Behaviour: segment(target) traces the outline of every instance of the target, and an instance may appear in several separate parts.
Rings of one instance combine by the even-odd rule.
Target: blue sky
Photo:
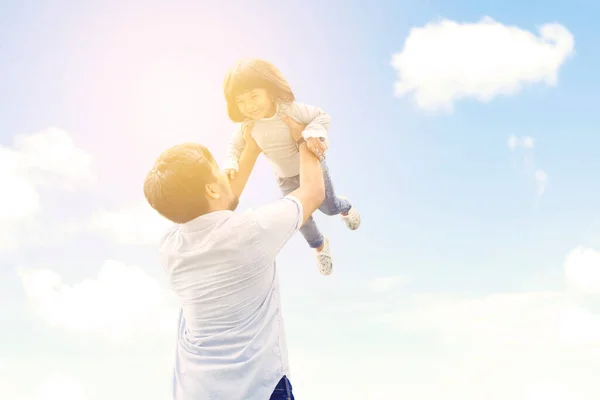
[[[593,380],[600,368],[600,317],[597,306],[600,290],[600,193],[593,183],[600,168],[596,96],[600,86],[596,15],[600,7],[589,2],[382,1],[371,5],[357,1],[252,2],[161,1],[5,1],[0,8],[0,182],[8,193],[0,210],[0,310],[5,327],[0,332],[0,397],[15,400],[165,399],[169,394],[174,302],[157,261],[156,239],[164,223],[143,206],[142,178],[161,149],[186,140],[205,144],[222,160],[233,126],[226,116],[221,84],[227,68],[240,57],[268,58],[284,72],[300,101],[323,108],[333,116],[329,163],[337,191],[351,198],[363,216],[361,230],[349,233],[338,219],[318,215],[316,220],[330,238],[336,270],[329,279],[319,275],[312,254],[298,235],[280,255],[281,281],[294,385],[300,398],[397,399],[596,399],[600,394]],[[280,196],[266,161],[262,159],[239,206],[243,208],[261,205]],[[541,38],[540,26],[560,23],[556,42]],[[534,139],[532,148],[508,148],[509,137]],[[540,169],[548,176],[543,193],[537,193],[535,174]],[[394,94],[398,79],[415,89],[401,96]],[[392,64],[393,55],[403,53],[403,76]],[[498,22],[487,27],[481,21],[486,15]]]

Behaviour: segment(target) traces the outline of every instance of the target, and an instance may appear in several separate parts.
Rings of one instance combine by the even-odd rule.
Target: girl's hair
[[[239,110],[235,98],[236,96],[258,88],[266,90],[270,97],[277,102],[291,102],[295,101],[295,96],[288,83],[281,72],[272,64],[266,61],[259,59],[245,59],[237,62],[228,72],[225,78],[223,87],[227,105],[228,115],[233,122],[242,122],[246,119]]]

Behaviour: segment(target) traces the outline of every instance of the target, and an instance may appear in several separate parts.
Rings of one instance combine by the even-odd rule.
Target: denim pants
[[[319,208],[321,212],[327,215],[337,215],[341,213],[346,213],[350,210],[352,206],[347,200],[337,197],[335,193],[328,168],[324,159],[321,163],[322,167],[325,186],[325,199]],[[301,233],[311,248],[318,248],[323,244],[324,238],[317,226],[312,215],[300,229]],[[292,177],[282,178],[278,177],[278,184],[284,197],[300,187],[300,183],[299,175]]]
[[[290,382],[286,376],[283,376],[277,385],[271,396],[269,400],[295,400],[294,396],[292,392],[292,386]]]

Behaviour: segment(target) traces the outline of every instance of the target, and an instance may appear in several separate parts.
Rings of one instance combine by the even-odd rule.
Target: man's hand
[[[327,148],[326,144],[324,140],[320,138],[308,138],[306,141],[308,149],[320,159],[324,157]],[[302,137],[302,133],[307,125],[303,124],[299,124],[290,118],[284,115],[281,119],[290,127],[292,136],[296,142]]]
[[[302,138],[302,134],[307,125],[298,123],[287,116],[286,115],[282,115],[281,117],[284,122],[290,127],[291,133],[293,138],[296,142]]]
[[[322,138],[315,137],[311,137],[306,140],[307,144],[307,146],[312,153],[316,155],[319,159],[323,159],[325,155],[325,151],[327,150],[327,146],[325,140]]]

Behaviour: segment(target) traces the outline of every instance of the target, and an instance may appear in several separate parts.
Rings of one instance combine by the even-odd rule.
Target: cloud
[[[509,148],[512,150],[514,150],[519,144],[519,140],[516,136],[512,135],[509,138],[507,143]]]
[[[83,150],[76,147],[68,133],[56,128],[49,128],[33,134],[16,136],[13,147],[0,147],[0,186],[4,195],[0,197],[0,249],[6,250],[18,248],[25,232],[35,228],[38,217],[42,210],[42,205],[38,187],[46,185],[69,187],[84,182],[88,182],[92,179],[91,166],[92,157]]]
[[[568,253],[564,263],[565,276],[569,289],[564,291],[497,293],[467,297],[458,295],[410,294],[387,299],[389,312],[374,314],[367,311],[354,317],[358,319],[367,318],[382,330],[395,332],[396,343],[385,343],[390,360],[360,360],[364,370],[356,372],[356,377],[345,376],[350,382],[361,374],[364,384],[353,387],[356,392],[363,390],[363,398],[376,398],[372,390],[379,389],[381,398],[402,392],[403,397],[419,400],[438,398],[467,400],[481,398],[503,400],[507,399],[536,400],[546,399],[585,400],[600,398],[600,390],[596,384],[597,359],[600,355],[600,312],[582,301],[581,295],[600,296],[600,251],[580,246]],[[394,360],[395,347],[402,346],[402,341],[408,342],[407,348],[414,347],[416,351],[405,350],[401,357],[404,361]],[[379,387],[371,382],[389,382],[389,387]],[[382,372],[392,366],[396,376]],[[335,370],[334,365],[323,365],[322,369]],[[435,379],[435,385],[428,384],[427,379]]]
[[[567,256],[565,262],[565,277],[567,285],[572,289],[584,294],[593,295],[600,295],[600,252],[591,248],[580,246],[570,252]]]
[[[400,331],[407,332],[437,332],[446,343],[460,342],[467,338],[473,339],[473,346],[480,341],[484,346],[517,345],[534,345],[544,341],[554,343],[562,341],[560,328],[561,322],[570,315],[571,303],[562,293],[557,294],[551,293],[500,293],[474,298],[459,298],[451,296],[418,296],[414,298],[415,306],[412,312],[400,313],[393,312],[379,316],[380,321]]]
[[[145,202],[141,202],[115,211],[110,211],[103,209],[98,210],[91,215],[90,219],[82,224],[75,225],[71,227],[71,231],[86,231],[95,233],[124,245],[153,245],[158,243],[160,239],[166,232],[172,223],[161,216]]]
[[[116,261],[106,261],[100,269],[97,279],[86,279],[74,285],[66,285],[59,274],[48,269],[23,269],[20,273],[22,283],[29,302],[35,312],[52,325],[77,333],[96,335],[115,340],[123,340],[139,332],[170,332],[175,328],[174,310],[170,305],[168,296],[156,280],[145,273],[141,268]]]
[[[395,84],[395,92],[398,97],[412,94],[418,107],[431,111],[440,110],[451,111],[455,102],[460,99],[472,98],[486,103],[498,96],[517,94],[525,84],[543,83],[548,86],[556,86],[559,71],[566,60],[574,51],[574,36],[563,26],[556,23],[542,25],[539,30],[540,36],[514,26],[504,25],[487,16],[475,23],[461,23],[445,19],[412,29],[405,41],[403,51],[393,55],[392,66],[397,70],[398,78]]]
[[[535,171],[534,176],[536,184],[536,189],[538,197],[539,196],[543,195],[547,186],[548,182],[548,175],[544,170],[540,169],[539,169]]]
[[[535,141],[532,137],[526,136],[521,138],[521,143],[522,147],[526,148],[531,149],[534,147],[534,143]]]
[[[35,400],[85,400],[86,398],[83,387],[71,376],[63,374],[53,374],[45,380],[37,391],[35,398]]]
[[[520,147],[528,149],[533,149],[535,143],[535,139],[531,137],[527,136],[521,137],[520,138],[514,135],[511,135],[508,140],[507,143],[510,150],[514,150],[518,147]]]
[[[571,388],[558,382],[546,381],[542,381],[533,384],[528,388],[525,400],[584,400],[585,398]]]
[[[285,314],[288,328],[297,325],[307,331],[294,331],[290,341],[291,380],[297,397],[314,398],[332,397],[353,400],[372,400],[386,398],[468,400],[484,399],[495,400],[590,400],[600,398],[600,388],[597,384],[597,361],[600,356],[600,316],[587,309],[572,293],[581,289],[577,284],[568,291],[497,293],[467,297],[458,295],[408,294],[402,291],[388,291],[375,294],[350,284],[347,293],[337,292],[334,300],[328,291],[301,310],[301,315]],[[81,308],[91,309],[102,322],[89,324],[85,331],[88,336],[93,326],[123,325],[124,315],[137,315],[140,309],[162,310],[153,304],[164,302],[143,299],[157,299],[156,284],[139,270],[120,264],[103,278],[68,286],[50,275],[38,275],[33,292],[42,293],[55,292],[66,298],[66,292],[79,288],[77,296],[71,295],[72,302],[82,302]],[[592,268],[599,253],[579,246],[567,255],[564,266],[566,276],[572,276],[573,265],[587,265],[587,268],[575,268],[577,280],[594,280],[597,272]],[[384,315],[367,308],[340,318],[336,311],[328,310],[322,305],[336,303],[348,308],[353,301],[364,303],[364,299],[379,300],[388,307]],[[110,295],[119,299],[132,298],[137,305],[124,314],[111,302],[97,302],[107,310],[90,306],[90,297],[104,298]],[[129,365],[113,365],[131,380],[139,381],[139,370],[130,368],[140,361],[134,358]],[[69,387],[71,380],[60,377],[46,388]],[[143,288],[141,296],[126,289],[134,281]],[[42,295],[37,303],[49,304],[52,310],[57,302]],[[149,319],[133,318],[132,324],[147,327]],[[156,388],[166,388],[168,375],[165,370],[164,380]],[[377,282],[397,282],[391,276]],[[125,271],[129,278],[118,277],[118,271]],[[117,393],[115,398],[126,398],[128,393]],[[80,313],[61,312],[74,318]],[[107,317],[109,311],[122,317]],[[93,288],[97,285],[104,287],[103,292]],[[100,376],[90,370],[90,378]],[[576,257],[584,257],[588,260],[582,263]],[[69,393],[81,394],[77,388]],[[158,394],[146,398],[161,398]],[[15,366],[7,363],[9,370]]]
[[[62,182],[75,183],[90,181],[92,177],[91,164],[92,166],[92,157],[83,150],[75,146],[72,139],[68,133],[57,128],[48,128],[32,135],[17,135],[14,141],[15,148],[19,150],[22,162],[29,166],[32,172],[38,171],[61,178]]]
[[[535,144],[535,139],[529,136],[518,137],[514,135],[510,135],[507,141],[507,144],[510,150],[514,151],[519,147],[526,149],[533,150]],[[548,174],[542,169],[538,168],[533,174],[536,186],[536,192],[538,197],[543,195],[546,189],[548,182]],[[533,155],[533,151],[530,152],[524,156],[523,166],[525,170],[531,170],[534,166]]]
[[[386,292],[392,290],[398,286],[406,284],[409,280],[405,277],[399,276],[390,276],[388,277],[384,277],[375,279],[370,282],[369,286],[372,291],[381,293],[382,292]]]
[[[580,245],[567,254],[563,267],[568,291],[546,292],[499,293],[470,298],[436,295],[413,295],[410,300],[404,299],[405,303],[409,301],[413,307],[411,311],[381,313],[375,318],[380,322],[404,332],[438,331],[446,342],[458,342],[469,337],[473,346],[480,341],[483,347],[494,345],[526,345],[537,346],[545,344],[551,346],[588,345],[600,342],[600,315],[588,307],[589,303],[582,301],[587,296],[600,296],[600,251]]]

